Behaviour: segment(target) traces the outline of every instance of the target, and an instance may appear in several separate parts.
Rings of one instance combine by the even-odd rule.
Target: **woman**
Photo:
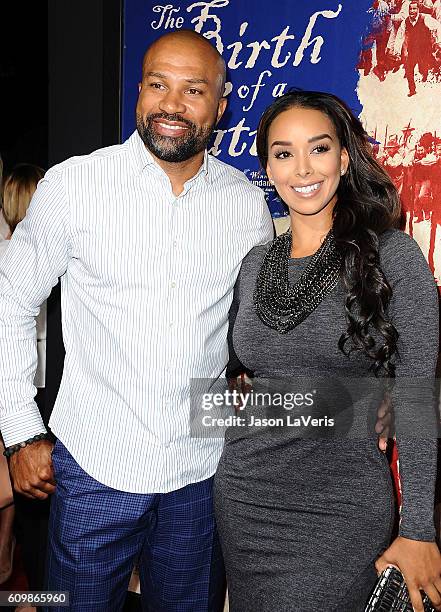
[[[390,544],[394,516],[393,491],[389,467],[373,436],[363,436],[360,423],[369,422],[367,411],[380,400],[374,382],[394,379],[393,400],[397,414],[407,415],[406,398],[417,401],[405,388],[408,378],[432,382],[438,353],[438,300],[433,278],[417,245],[407,235],[393,228],[399,216],[399,199],[392,182],[374,160],[363,128],[344,103],[328,93],[295,91],[278,98],[263,114],[256,139],[260,161],[290,213],[290,231],[267,245],[254,248],[243,262],[231,311],[230,335],[238,359],[268,388],[288,388],[287,376],[295,380],[303,398],[321,396],[313,408],[321,417],[321,435],[304,426],[303,437],[292,427],[237,427],[227,430],[225,449],[214,481],[217,521],[224,552],[232,611],[353,612],[363,609],[378,572],[393,563],[404,573],[415,610],[422,610],[419,588],[423,588],[438,607],[441,603],[441,556],[434,541],[433,498],[437,445],[436,439],[403,438],[398,441],[403,485],[403,505],[399,536]],[[308,405],[307,401],[290,412],[300,417]],[[326,417],[331,417],[340,428],[335,436]]]
[[[14,510],[12,488],[10,483],[8,466],[6,458],[2,454],[4,449],[3,442],[0,435],[0,585],[5,584],[12,574],[15,544],[15,540],[13,534]],[[1,209],[2,199],[2,195],[0,191],[0,259],[6,247],[7,243],[3,235],[4,231],[8,233],[10,229],[4,230],[5,223]],[[3,169],[3,163],[0,156],[0,184],[2,183]]]

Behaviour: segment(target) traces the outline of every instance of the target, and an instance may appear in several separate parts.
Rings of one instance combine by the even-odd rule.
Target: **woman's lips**
[[[291,186],[292,190],[300,197],[305,198],[309,198],[313,197],[319,193],[322,187],[323,182],[316,182],[318,183],[311,184],[307,186]]]

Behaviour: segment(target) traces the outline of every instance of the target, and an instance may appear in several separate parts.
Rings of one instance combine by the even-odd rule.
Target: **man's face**
[[[414,2],[415,3],[411,3],[409,7],[409,15],[411,19],[414,19],[418,17],[419,12],[419,8],[418,4]]]
[[[387,152],[389,156],[389,157],[393,157],[397,154],[399,150],[399,146],[391,146],[387,148]]]
[[[175,38],[159,40],[149,51],[144,61],[142,81],[139,85],[139,95],[136,109],[137,129],[145,145],[154,156],[164,161],[179,163],[191,158],[205,149],[210,139],[216,124],[221,117],[226,107],[226,100],[220,97],[221,75],[217,58],[203,43],[194,39]]]

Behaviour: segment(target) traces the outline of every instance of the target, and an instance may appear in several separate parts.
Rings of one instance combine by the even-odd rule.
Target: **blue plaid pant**
[[[69,591],[71,612],[115,612],[122,611],[132,568],[138,560],[143,610],[150,612],[217,612],[222,610],[225,591],[225,578],[221,552],[214,520],[212,497],[213,478],[187,486],[177,491],[163,494],[139,494],[117,491],[98,482],[83,471],[63,445],[58,440],[52,453],[57,486],[51,502],[47,566],[48,588],[53,591]],[[47,612],[63,612],[68,608],[50,607]]]

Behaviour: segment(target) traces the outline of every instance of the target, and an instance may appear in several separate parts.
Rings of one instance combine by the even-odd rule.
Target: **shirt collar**
[[[208,150],[205,150],[204,155],[204,159],[201,167],[197,175],[201,174],[202,175],[204,176],[205,180],[207,180],[207,182],[211,183],[213,179],[213,174],[212,169],[213,163],[207,151]]]
[[[132,160],[138,173],[141,174],[145,168],[152,165],[159,168],[157,163],[144,144],[136,129],[129,138],[127,142],[131,154]],[[194,182],[201,174],[210,184],[213,179],[212,164],[211,160],[206,149],[204,155],[204,159],[201,167],[194,177],[189,180]]]

